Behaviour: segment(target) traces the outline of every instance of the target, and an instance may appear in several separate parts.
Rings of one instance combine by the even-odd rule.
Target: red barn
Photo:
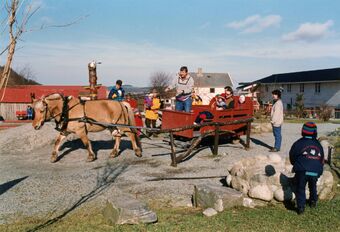
[[[87,96],[90,92],[82,86],[59,86],[37,85],[21,85],[19,86],[13,86],[5,88],[5,93],[4,97],[0,102],[0,115],[4,117],[6,121],[7,120],[16,120],[16,111],[25,111],[27,107],[31,102],[31,93],[35,95],[36,99],[53,93],[60,93],[66,96],[71,96],[71,95],[76,97],[81,96]],[[107,96],[107,89],[105,86],[101,86],[98,90],[98,99],[105,99]],[[0,98],[3,94],[4,89],[0,89]]]

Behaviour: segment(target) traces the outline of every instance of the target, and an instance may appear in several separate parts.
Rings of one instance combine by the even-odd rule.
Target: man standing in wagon
[[[173,82],[167,89],[167,90],[175,88],[176,90],[176,95],[175,110],[178,111],[182,111],[189,112],[191,111],[192,101],[191,94],[192,96],[192,91],[194,86],[194,82],[193,78],[189,75],[187,66],[181,66],[180,71],[176,77]]]

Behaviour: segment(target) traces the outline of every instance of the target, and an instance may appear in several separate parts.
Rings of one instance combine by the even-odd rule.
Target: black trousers
[[[295,176],[296,184],[296,191],[297,207],[300,208],[305,208],[306,200],[305,188],[307,183],[309,188],[310,196],[309,200],[315,202],[317,202],[318,197],[317,194],[317,183],[318,177],[316,176],[310,176],[305,174],[305,172],[296,172]]]

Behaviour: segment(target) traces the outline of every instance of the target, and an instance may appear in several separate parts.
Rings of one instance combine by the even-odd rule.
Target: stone
[[[322,179],[323,185],[327,186],[328,187],[332,187],[334,183],[334,179],[332,173],[329,171],[324,171],[321,177],[319,178]]]
[[[268,177],[266,175],[260,174],[257,174],[253,175],[250,179],[249,183],[250,187],[252,187],[262,184],[266,184],[267,182]]]
[[[268,185],[269,189],[274,193],[276,193],[274,192],[280,188],[280,187],[276,185]]]
[[[266,201],[271,201],[273,198],[273,194],[271,190],[269,189],[268,185],[267,185],[261,184],[263,185],[258,185],[249,189],[248,195],[253,198],[254,198]]]
[[[252,166],[256,163],[256,159],[251,157],[250,158],[242,159],[241,162],[242,165],[244,169],[245,169]]]
[[[330,144],[327,139],[324,139],[320,141],[321,146],[322,146],[324,151],[324,155],[325,161],[327,161],[329,157],[328,158],[330,151]]]
[[[237,190],[245,194],[247,194],[250,187],[248,182],[240,177],[238,176],[234,176],[231,181],[231,185],[233,189]]]
[[[256,155],[255,157],[256,161],[266,162],[268,160],[267,156],[263,155]]]
[[[226,178],[226,182],[228,187],[232,186],[231,185],[232,177],[232,175],[228,175]]]
[[[241,164],[237,164],[235,165],[234,165],[230,171],[230,174],[234,176],[240,176],[244,175],[244,168]]]
[[[282,159],[280,155],[276,153],[271,153],[273,154],[268,155],[269,162],[276,163],[281,163],[282,161]]]
[[[243,202],[243,194],[231,188],[225,187],[220,185],[206,184],[198,184],[200,185],[195,185],[194,190],[193,198],[195,207],[200,207],[204,209],[208,208],[212,208],[221,213],[223,210],[237,206],[242,206]]]
[[[334,195],[334,194],[331,187],[325,187],[321,189],[318,195],[318,197],[320,200],[324,200],[331,199]]]
[[[274,196],[275,200],[282,202],[285,201],[290,201],[294,199],[295,197],[294,193],[292,192],[291,188],[286,188],[284,189],[280,188],[278,189],[274,192]]]
[[[109,198],[107,198],[105,206],[103,210],[103,215],[106,220],[110,225],[119,224],[133,224],[148,223],[152,223],[157,222],[157,215],[152,211],[148,208],[147,204],[139,201],[135,199],[130,196],[124,194],[118,197],[116,196]]]
[[[255,206],[255,205],[254,201],[250,198],[244,198],[243,201],[243,206],[249,208],[254,208]]]
[[[219,213],[214,209],[212,208],[208,208],[204,210],[203,213],[205,216],[210,217],[215,215]]]

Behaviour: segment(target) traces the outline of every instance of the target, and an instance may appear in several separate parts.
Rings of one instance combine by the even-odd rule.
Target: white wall
[[[315,83],[304,83],[304,92],[302,93],[304,97],[304,103],[305,107],[314,107],[319,106],[326,103],[330,99],[338,92],[340,91],[340,82],[320,82],[320,93],[315,93]],[[292,104],[294,106],[297,93],[300,93],[300,83],[291,84],[291,92],[287,92],[287,84],[268,84],[268,92],[266,91],[266,87],[262,84],[260,88],[261,97],[260,97],[262,101],[272,101],[272,96],[271,92],[275,89],[279,89],[281,87],[285,88],[282,94],[282,100],[285,108],[287,108],[287,104]]]
[[[211,99],[217,95],[218,94],[224,93],[224,87],[218,88],[213,88],[215,89],[215,93],[210,93],[210,88],[201,88],[195,87],[194,89],[196,94],[200,96],[202,98],[203,102],[204,105],[208,105]]]

